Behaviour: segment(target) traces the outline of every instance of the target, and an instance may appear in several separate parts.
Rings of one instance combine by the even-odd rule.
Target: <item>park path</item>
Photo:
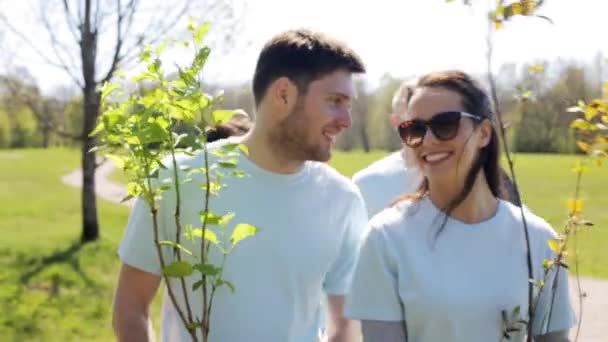
[[[583,321],[580,334],[578,341],[583,342],[608,342],[608,280],[597,279],[586,277],[581,277],[581,288],[588,296],[584,299],[583,310]],[[114,166],[111,162],[107,161],[98,167],[96,174],[96,192],[98,196],[111,202],[118,203],[126,196],[126,191],[123,185],[110,180],[108,177],[114,170]],[[65,184],[76,187],[81,187],[82,181],[82,174],[80,168],[62,177],[62,180]],[[570,278],[570,289],[573,302],[578,317],[580,317],[578,310],[578,299],[576,282],[576,278]],[[133,199],[121,204],[131,207],[133,206]],[[571,336],[572,340],[574,339],[575,329],[573,329]]]

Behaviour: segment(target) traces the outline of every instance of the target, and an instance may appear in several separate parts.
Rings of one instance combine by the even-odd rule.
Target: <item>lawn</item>
[[[77,150],[56,150],[32,150],[0,151],[0,242],[0,322],[1,341],[104,341],[113,340],[110,324],[111,303],[118,263],[115,250],[128,216],[128,210],[124,207],[98,200],[102,240],[82,247],[78,243],[80,218],[79,190],[62,185],[59,177],[78,167],[79,157]],[[569,168],[576,157],[555,155],[517,155],[516,165],[525,203],[538,214],[544,217],[559,230],[566,216],[566,200],[573,191],[575,179]],[[585,215],[597,224],[595,228],[581,237],[579,245],[583,274],[608,278],[608,213],[607,176],[606,167],[594,168],[584,175],[581,195],[585,202]],[[350,153],[336,153],[331,163],[348,177],[371,162],[384,156],[387,152],[375,152],[368,154],[354,152]],[[158,298],[155,303],[153,315],[158,318],[159,304]],[[122,176],[114,174],[113,178],[121,180]]]
[[[111,304],[118,263],[115,250],[128,216],[128,210],[124,207],[98,200],[102,240],[81,247],[77,242],[79,237],[80,217],[79,191],[61,184],[60,177],[78,167],[79,155],[77,150],[20,150],[0,152],[0,235],[0,313],[0,341],[113,341],[110,319]],[[158,303],[154,310],[158,313]]]

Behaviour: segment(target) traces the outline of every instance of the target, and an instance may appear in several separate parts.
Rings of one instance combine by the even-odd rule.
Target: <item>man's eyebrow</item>
[[[330,96],[334,96],[339,97],[343,99],[350,100],[356,97],[357,96],[347,94],[347,93],[336,91],[332,91],[327,94]]]

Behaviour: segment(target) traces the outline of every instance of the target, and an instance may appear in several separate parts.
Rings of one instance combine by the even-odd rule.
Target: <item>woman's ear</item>
[[[479,124],[478,135],[479,133],[478,146],[480,148],[482,148],[486,146],[490,143],[492,137],[493,131],[493,126],[492,124],[489,120],[485,119]]]

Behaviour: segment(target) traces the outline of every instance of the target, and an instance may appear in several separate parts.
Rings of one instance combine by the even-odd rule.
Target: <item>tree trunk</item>
[[[360,131],[362,146],[365,153],[369,153],[370,151],[370,145],[369,136],[367,130],[367,126],[366,122],[362,122]]]
[[[81,29],[81,36],[80,47],[84,85],[83,89],[84,101],[84,115],[82,137],[82,172],[83,177],[82,188],[82,218],[83,222],[81,239],[82,243],[97,240],[99,236],[99,228],[97,216],[95,190],[95,180],[96,160],[94,152],[89,152],[95,145],[95,139],[89,136],[95,126],[99,114],[100,104],[100,94],[96,88],[95,71],[97,40],[97,32],[92,30],[91,19],[91,0],[85,0],[84,21]]]
[[[81,242],[86,242],[98,240],[99,234],[99,229],[96,206],[95,187],[95,177],[96,163],[95,152],[89,152],[95,145],[95,139],[88,134],[93,130],[98,116],[100,97],[99,93],[92,89],[85,93],[84,106],[85,110],[84,114],[84,131],[82,147],[82,168],[83,172],[82,193],[82,217],[83,221]]]
[[[42,130],[42,147],[45,149],[49,148],[50,140],[51,128],[46,125],[45,125]]]

